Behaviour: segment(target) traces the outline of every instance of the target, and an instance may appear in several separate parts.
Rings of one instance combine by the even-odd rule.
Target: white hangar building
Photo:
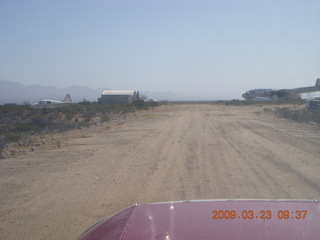
[[[98,97],[98,102],[102,104],[126,104],[135,102],[139,100],[139,93],[138,91],[130,90],[104,90],[103,93],[99,99]]]

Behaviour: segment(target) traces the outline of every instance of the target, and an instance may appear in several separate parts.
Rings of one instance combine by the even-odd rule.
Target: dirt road
[[[320,130],[316,126],[300,124],[274,117],[258,106],[242,107],[203,104],[199,105],[185,105],[163,106],[138,114],[135,118],[115,127],[108,128],[102,125],[69,137],[59,148],[36,151],[27,156],[0,161],[0,215],[0,239],[76,239],[81,232],[99,220],[135,203],[143,203],[192,199],[246,199],[250,198],[267,199],[320,199]]]

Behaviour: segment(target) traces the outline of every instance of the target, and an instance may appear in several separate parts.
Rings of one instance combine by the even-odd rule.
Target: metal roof
[[[102,95],[132,95],[132,96],[136,94],[137,94],[137,92],[133,90],[104,90]]]

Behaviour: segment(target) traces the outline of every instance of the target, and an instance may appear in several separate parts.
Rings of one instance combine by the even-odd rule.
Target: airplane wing
[[[320,205],[318,201],[298,200],[205,200],[201,201],[194,201],[172,202],[134,205],[120,212],[109,218],[102,220],[81,235],[79,240],[172,240],[193,240],[216,239],[235,240],[233,239],[254,240],[258,239],[265,240],[305,239],[312,240],[318,240],[320,235]]]

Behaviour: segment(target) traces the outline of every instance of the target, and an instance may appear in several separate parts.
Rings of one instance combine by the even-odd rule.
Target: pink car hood
[[[174,240],[190,240],[221,239],[232,240],[237,239],[250,240],[265,239],[272,240],[297,239],[320,240],[320,205],[318,201],[296,200],[204,200],[202,201],[188,201],[159,203],[136,205],[130,207],[107,219],[101,221],[92,227],[80,236],[79,240]]]

